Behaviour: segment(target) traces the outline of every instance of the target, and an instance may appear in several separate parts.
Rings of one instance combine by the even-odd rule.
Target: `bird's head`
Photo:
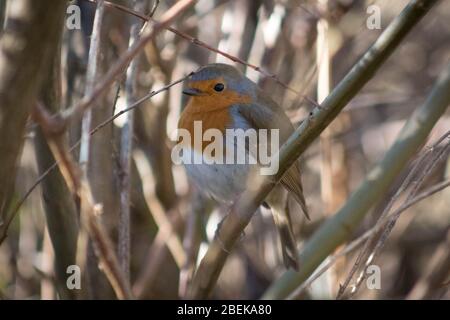
[[[207,65],[197,70],[190,79],[186,81],[183,93],[193,97],[197,102],[205,104],[205,107],[212,106],[216,109],[220,106],[224,106],[234,104],[248,104],[253,100],[256,94],[256,85],[238,70],[232,66],[225,64],[216,63]]]

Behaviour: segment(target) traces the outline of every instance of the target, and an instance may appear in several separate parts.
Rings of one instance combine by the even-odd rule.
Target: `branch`
[[[201,235],[200,231],[201,221],[201,217],[204,212],[204,207],[205,203],[198,190],[195,188],[191,196],[191,200],[186,219],[187,219],[185,228],[185,232],[183,242],[183,247],[186,254],[185,263],[180,267],[179,284],[179,297],[183,299],[186,297],[191,282],[194,274],[199,249],[201,241]]]
[[[360,186],[352,195],[345,205],[329,220],[318,230],[305,246],[299,258],[305,263],[299,273],[286,273],[268,289],[263,298],[282,298],[286,296],[305,281],[315,269],[335,248],[346,240],[364,217],[373,204],[381,199],[385,191],[404,167],[410,158],[425,141],[429,133],[439,118],[445,111],[450,101],[450,63],[437,81],[423,106],[416,110],[404,126],[396,140],[383,159],[367,176]]]
[[[449,286],[448,280],[450,267],[450,228],[444,240],[437,249],[431,258],[429,265],[425,273],[414,286],[406,298],[412,300],[420,300],[433,298],[435,291],[443,288],[443,286]],[[448,283],[444,284],[445,280]]]
[[[412,28],[428,11],[437,0],[413,0],[379,37],[375,43],[356,64],[325,100],[321,106],[315,108],[306,119],[281,148],[279,154],[280,168],[277,174],[273,176],[265,176],[255,189],[248,189],[233,206],[221,225],[216,237],[210,246],[195,275],[190,292],[190,298],[205,298],[210,294],[230,251],[249,222],[254,212],[284,173],[338,114],[345,106],[372,77],[376,71],[393,51]],[[323,232],[318,232],[312,240],[301,258],[305,262],[296,278],[295,273],[288,273],[275,288],[271,288],[265,298],[284,296],[298,286],[296,279],[306,279],[329,253],[345,240],[349,233],[363,217],[373,202],[367,200],[364,206],[347,208],[343,213],[331,220],[323,227],[331,236]],[[400,162],[388,169],[390,173],[402,167]],[[341,218],[344,223],[351,222],[350,230],[341,227]],[[368,192],[374,181],[370,180],[364,192]],[[390,179],[384,179],[383,186],[390,184]],[[322,248],[321,252],[310,251],[312,246],[315,250]],[[336,218],[340,227],[335,230]],[[367,194],[361,194],[361,200],[367,197]],[[277,293],[281,288],[282,294]]]
[[[76,264],[77,245],[77,241],[79,226],[78,215],[74,199],[64,180],[59,170],[55,170],[48,175],[42,184],[42,200],[45,214],[48,233],[54,252],[54,270],[55,276],[54,283],[61,299],[76,299],[79,295],[79,290],[70,290],[67,286],[67,267]],[[61,107],[61,43],[64,26],[64,17],[62,13],[59,19],[59,26],[55,29],[58,31],[55,40],[48,51],[48,55],[52,61],[48,71],[44,73],[44,78],[40,90],[40,97],[50,112],[58,112]],[[41,128],[37,127],[35,131],[34,145],[39,175],[56,161],[55,160],[43,133]],[[14,216],[14,210],[5,228],[5,234],[10,222]]]
[[[104,12],[104,0],[98,0],[93,25],[89,49],[88,66],[86,76],[85,96],[88,96],[92,94],[97,78],[97,72],[100,53],[100,43],[101,29]],[[87,164],[89,160],[90,142],[90,134],[92,119],[92,114],[91,110],[87,110],[87,112],[83,115],[82,124],[81,141],[79,161],[81,167],[87,174]]]
[[[160,274],[160,270],[164,266],[163,262],[168,252],[167,248],[168,248],[177,265],[178,268],[181,269],[186,260],[186,255],[177,233],[183,225],[184,221],[178,211],[178,206],[168,211],[166,216],[170,216],[170,220],[165,216],[163,223],[158,225],[158,231],[151,245],[147,251],[147,258],[141,270],[133,287],[133,293],[140,299],[145,297],[149,290],[153,286],[155,281]],[[152,210],[157,204],[155,202],[150,210]],[[159,210],[163,210],[162,206]]]
[[[148,163],[144,161],[139,161],[139,158],[134,158],[135,162],[140,178],[141,176],[144,198],[146,203],[158,228],[157,234],[147,252],[146,257],[146,261],[139,272],[133,287],[133,292],[137,298],[143,298],[152,286],[160,271],[167,253],[166,247],[168,248],[180,270],[186,261],[186,255],[179,237],[178,233],[184,222],[184,220],[180,213],[180,209],[186,205],[183,201],[179,201],[170,209],[166,211],[163,205],[159,200],[155,193],[155,186],[151,184],[152,179],[145,178],[151,170]]]
[[[130,281],[130,183],[131,155],[133,146],[134,124],[134,111],[130,110],[127,114],[124,125],[121,130],[120,157],[120,172],[119,176],[120,186],[120,205],[118,230],[118,255],[121,266],[127,280]],[[128,67],[125,86],[126,96],[126,102],[127,106],[131,106],[135,102],[137,89],[138,65],[138,59],[136,56]],[[133,46],[138,39],[141,25],[140,21],[134,21],[130,28],[129,49]],[[134,5],[136,9],[143,9],[143,0],[135,1]]]
[[[4,224],[0,225],[2,232],[0,235],[0,246],[7,236],[7,232],[12,222],[17,215],[19,210],[28,198],[40,183],[60,164],[57,160],[45,170],[36,180],[18,202]],[[194,73],[190,73],[184,77],[149,93],[138,100],[130,106],[105,120],[89,132],[91,136],[99,131],[119,117],[128,112],[140,106],[145,101],[153,97],[158,94],[168,90],[172,87],[183,82]],[[81,143],[81,138],[69,148],[68,152],[73,152]],[[52,126],[59,126],[62,122],[52,117],[46,120],[53,121]],[[59,129],[52,129],[55,131],[61,130]]]
[[[47,53],[57,40],[58,30],[65,13],[66,1],[59,1],[45,0],[39,1],[27,0],[16,1],[8,13],[11,18],[1,37],[0,44],[0,131],[1,140],[0,145],[0,228],[3,229],[3,225],[14,183],[18,157],[21,151],[25,134],[25,126],[32,105],[36,98],[44,76],[50,69],[51,62],[50,57]]]
[[[153,6],[149,15],[151,17],[153,17],[160,3],[160,0],[155,0]]]
[[[52,120],[53,118],[41,104],[36,104],[32,111],[32,115],[35,121],[40,124],[49,144],[50,148],[58,162],[61,171],[69,187],[73,194],[79,197],[81,205],[81,222],[88,232],[93,242],[94,247],[105,274],[119,299],[128,299],[132,298],[129,282],[126,281],[121,269],[117,258],[113,249],[112,243],[97,217],[100,210],[99,205],[95,204],[90,187],[85,176],[80,168],[73,159],[68,149],[65,145],[61,135],[54,135],[55,128],[50,127],[55,124]]]
[[[288,298],[291,299],[301,296],[304,291],[308,287],[337,261],[341,257],[346,255],[360,246],[367,239],[380,231],[391,219],[405,211],[417,203],[430,196],[445,189],[450,186],[450,180],[446,180],[429,188],[412,199],[407,201],[391,214],[383,219],[381,223],[376,225],[367,231],[361,236],[350,243],[342,250],[336,254],[330,257],[330,259],[325,266],[324,266],[306,281],[297,288]]]
[[[56,135],[66,130],[66,129],[70,122],[75,121],[81,118],[86,110],[90,108],[116,80],[126,69],[135,56],[143,49],[148,42],[155,38],[156,35],[167,27],[181,14],[187,9],[194,4],[198,0],[180,0],[165,12],[160,21],[148,26],[144,32],[143,36],[137,40],[129,50],[121,56],[119,60],[111,68],[101,81],[94,88],[91,94],[85,97],[76,105],[71,107],[55,117],[55,121],[59,122],[58,126],[51,128],[55,132],[51,132],[51,134]]]
[[[380,251],[403,211],[397,211],[386,223],[384,219],[388,214],[395,202],[405,190],[411,187],[405,201],[407,203],[416,196],[426,177],[428,177],[437,163],[439,163],[442,157],[447,155],[450,150],[450,141],[440,148],[439,145],[444,140],[440,138],[437,143],[430,147],[417,161],[394,196],[383,211],[376,225],[382,227],[381,231],[371,236],[367,241],[364,247],[359,254],[355,263],[348,275],[343,285],[341,285],[336,299],[343,299],[345,291],[353,276],[360,266],[363,259],[365,260],[364,265],[350,293],[344,297],[350,299],[355,295],[359,288],[366,278],[367,274],[365,271],[370,264],[378,257]],[[443,137],[449,136],[447,132]]]
[[[232,61],[240,64],[250,68],[261,74],[265,77],[271,79],[286,89],[296,94],[309,102],[314,106],[318,106],[317,102],[303,94],[303,93],[289,86],[280,80],[276,74],[269,73],[257,65],[251,64],[237,57],[232,55],[213,47],[202,41],[186,33],[172,27],[168,26],[164,27],[169,31],[186,40],[197,46],[202,47],[208,50],[224,57]],[[146,21],[157,22],[152,17],[152,15],[146,15],[135,11],[125,6],[107,1],[105,1],[105,4],[110,7],[132,15]],[[95,2],[99,0],[86,0],[84,1]]]

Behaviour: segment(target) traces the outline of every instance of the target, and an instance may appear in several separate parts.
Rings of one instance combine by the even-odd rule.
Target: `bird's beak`
[[[182,93],[191,96],[197,96],[205,94],[199,90],[199,89],[187,87],[182,91]]]

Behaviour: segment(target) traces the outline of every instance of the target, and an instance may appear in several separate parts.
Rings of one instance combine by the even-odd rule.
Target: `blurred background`
[[[161,88],[206,64],[214,62],[233,64],[273,97],[284,108],[295,127],[325,97],[405,6],[407,1],[369,0],[322,0],[318,1],[262,0],[201,0],[172,24],[184,37],[165,29],[137,57],[137,98]],[[307,222],[294,202],[291,209],[300,248],[321,224],[337,211],[391,145],[406,120],[424,101],[435,79],[450,59],[450,1],[440,1],[409,35],[373,78],[302,157],[303,185],[312,220]],[[181,93],[182,85],[178,84],[141,103],[135,110],[131,172],[131,282],[134,294],[143,299],[176,299],[184,296],[195,268],[208,246],[222,217],[213,201],[203,197],[187,179],[183,167],[173,165],[170,156],[173,134],[186,99]],[[76,221],[69,218],[63,224],[51,223],[56,209],[63,217],[78,209],[62,180],[50,174],[28,195],[29,190],[53,162],[34,124],[30,119],[7,216],[16,215],[0,248],[0,299],[115,298],[114,293],[101,270],[90,243],[75,252],[77,264],[82,262],[82,288],[73,293],[61,288],[62,264],[73,258],[74,252],[66,254],[64,235],[78,232]],[[404,299],[426,273],[434,253],[446,243],[450,228],[450,190],[444,189],[407,210],[400,218],[374,261],[381,271],[381,287],[372,290],[363,284],[352,298],[358,299]],[[256,299],[284,272],[278,238],[270,212],[261,207],[256,214],[224,266],[212,298],[229,299]],[[121,179],[120,144],[122,131],[127,122],[124,114],[92,135],[88,175],[95,201],[101,204],[101,220],[114,242],[118,238]],[[79,6],[81,14],[81,29],[63,29],[59,55],[61,62],[61,108],[66,108],[80,101],[85,92],[89,45],[96,5],[90,1],[81,0],[68,3]],[[113,5],[106,5],[101,31],[99,73],[100,79],[128,48],[130,25],[144,23],[141,19]],[[305,299],[333,299],[352,268],[360,251],[360,247],[343,256],[298,297]],[[92,129],[127,106],[124,76],[115,83],[100,103],[92,111]],[[353,235],[355,240],[375,224],[409,172],[405,170]],[[421,190],[450,178],[448,139],[436,148],[444,151],[421,186]],[[128,8],[137,8],[142,15],[149,15],[155,8],[153,18],[158,20],[176,0],[124,1],[110,1]],[[448,112],[436,125],[426,145],[431,145],[450,130],[450,117]],[[81,137],[81,122],[71,124],[68,139],[72,147]],[[450,299],[448,281],[436,289],[429,298]],[[11,1],[0,0],[2,23],[8,25],[7,12]],[[380,28],[368,28],[368,20],[379,12]],[[408,194],[402,192],[393,206],[398,207]],[[217,50],[238,58],[238,63],[218,54]],[[57,205],[51,205],[50,197],[65,199]],[[73,156],[79,160],[79,147],[74,147]],[[259,72],[247,64],[259,67],[264,72]]]

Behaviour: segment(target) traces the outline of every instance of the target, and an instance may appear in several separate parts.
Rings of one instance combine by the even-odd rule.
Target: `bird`
[[[281,107],[270,97],[270,93],[262,90],[234,66],[221,63],[213,63],[201,67],[186,80],[183,87],[183,93],[189,96],[187,103],[180,115],[177,127],[195,136],[195,123],[201,123],[202,132],[213,128],[218,135],[218,139],[222,139],[225,151],[232,149],[237,152],[245,152],[248,157],[258,157],[254,153],[250,139],[246,141],[245,150],[237,150],[236,141],[226,141],[227,132],[231,129],[243,129],[268,130],[277,129],[280,145],[285,142],[294,131],[294,127]],[[291,218],[287,205],[288,194],[292,195],[309,221],[309,215],[303,191],[299,161],[296,161],[286,172],[280,181],[269,194],[263,202],[263,206],[271,210],[275,224],[277,228],[281,245],[284,265],[295,270],[299,270],[297,243],[294,236]],[[184,164],[188,177],[201,192],[211,197],[221,204],[232,204],[252,182],[251,178],[255,165],[248,163],[213,163],[205,161]],[[195,139],[202,137],[195,137],[187,145],[183,152],[196,155],[203,159],[207,156],[204,151],[209,141],[194,144]],[[257,147],[261,147],[263,143],[258,140]]]

